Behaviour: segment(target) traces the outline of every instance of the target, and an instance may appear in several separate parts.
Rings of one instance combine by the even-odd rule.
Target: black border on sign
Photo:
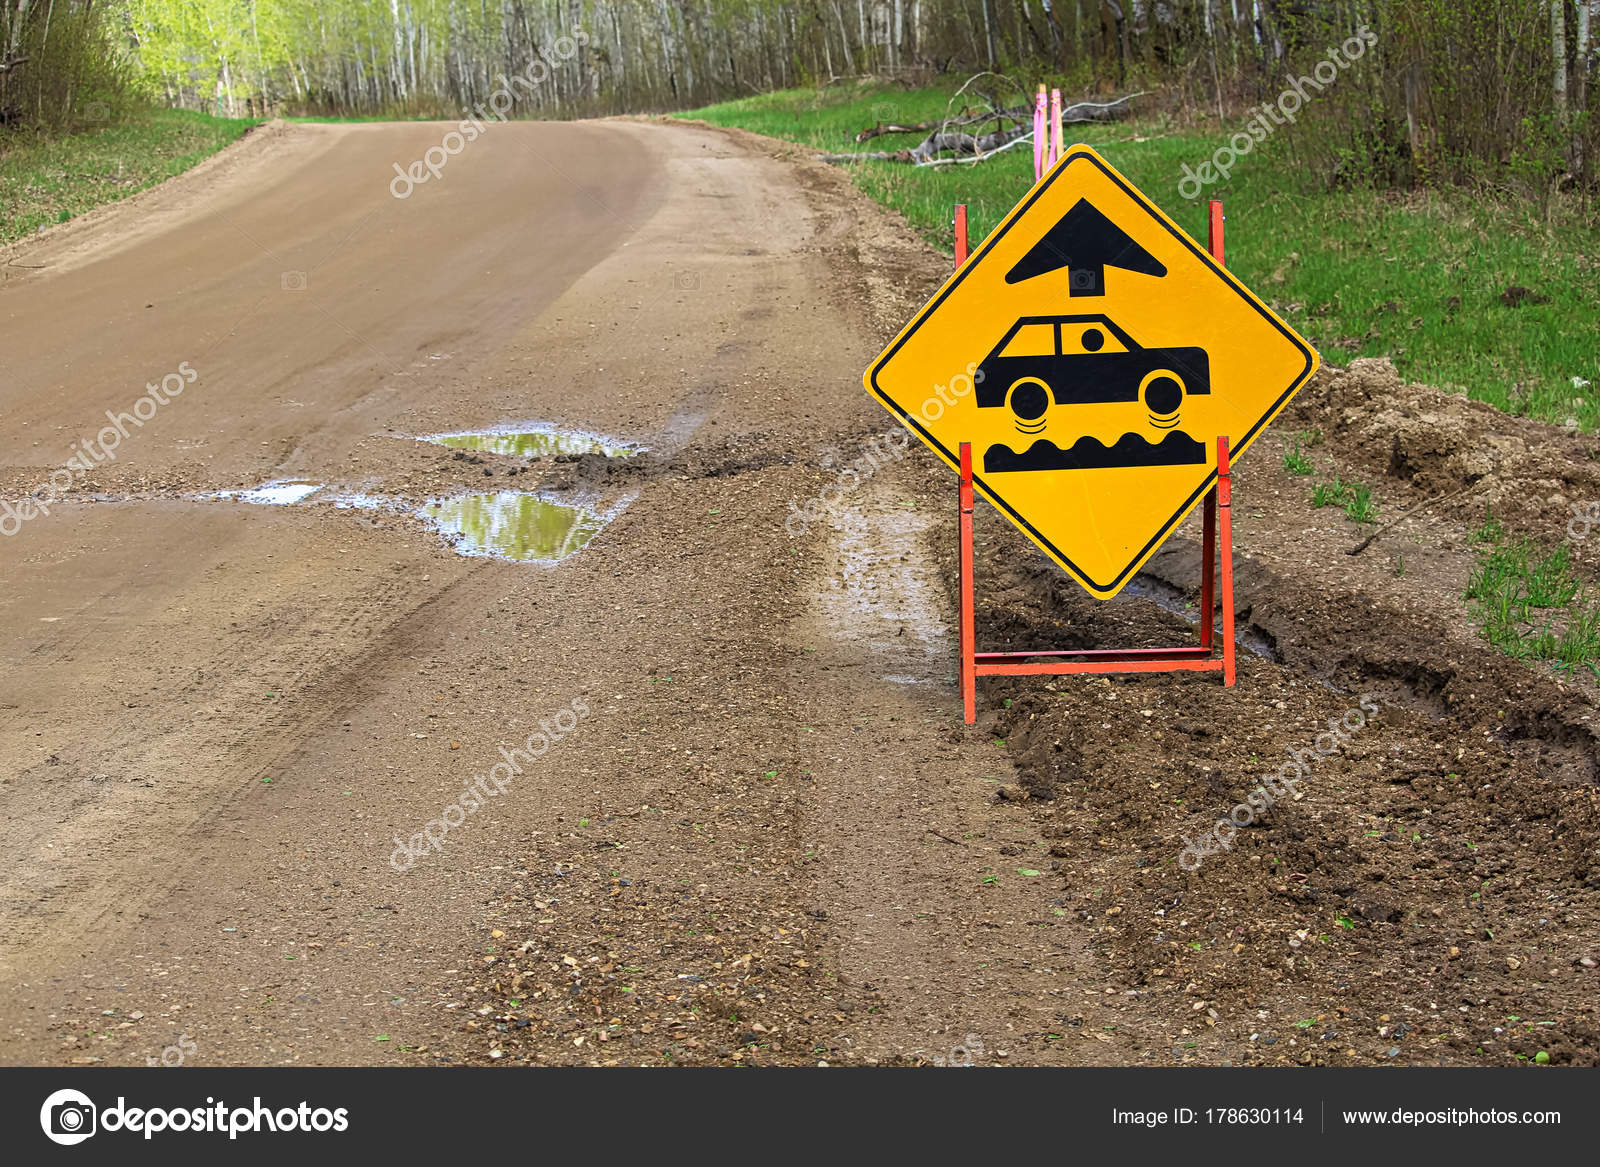
[[[1069,152],[1066,163],[1053,170],[999,231],[986,241],[935,299],[925,306],[914,322],[872,366],[870,376],[873,392],[955,468],[960,460],[882,390],[878,383],[878,373],[989,252],[1018,224],[1055,181],[1079,161],[1090,162],[1157,223],[1196,256],[1305,356],[1305,366],[1283,393],[1241,439],[1230,438],[1230,454],[1236,458],[1252,441],[1261,428],[1281,410],[1312,373],[1317,357],[1307,344],[1261,305],[1247,289],[1190,238],[1171,224],[1147,198],[1108,167],[1096,154]],[[1108,592],[1121,586],[1126,577],[1170,534],[1173,527],[1211,487],[1217,475],[1214,463],[1209,474],[1149,541],[1109,583],[1098,583],[1028,522],[989,486],[974,468],[973,483],[1037,543],[1097,591]]]

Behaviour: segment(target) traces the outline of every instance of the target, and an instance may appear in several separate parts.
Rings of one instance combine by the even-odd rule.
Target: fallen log
[[[908,124],[891,123],[886,125],[881,122],[860,132],[853,138],[858,144],[885,134],[923,132],[946,129],[951,126],[971,125],[991,121],[1027,122],[1031,117],[1031,109],[1020,106],[1013,109],[995,111],[985,110],[974,113],[964,108],[961,114],[952,118]]]
[[[819,155],[820,160],[831,163],[847,163],[871,160],[903,162],[918,165],[930,165],[943,153],[950,152],[957,156],[980,156],[988,154],[1032,134],[1031,124],[1020,124],[1011,128],[982,135],[938,129],[916,147],[897,151],[878,151]],[[1079,102],[1063,110],[1061,118],[1063,125],[1113,120],[1127,113],[1127,103],[1144,92],[1127,95],[1107,103]],[[978,121],[1009,115],[1009,110],[972,119]],[[957,124],[953,121],[941,125]]]
[[[885,124],[879,123],[860,131],[854,138],[857,143],[861,143],[882,135],[921,132],[925,133],[939,127],[940,123],[936,122],[922,122],[909,125],[894,123]]]
[[[879,151],[821,155],[821,160],[832,163],[872,160],[907,162],[922,165],[930,164],[944,151],[951,151],[958,155],[984,155],[1009,144],[1016,139],[1032,133],[1032,126],[1023,125],[980,136],[968,133],[935,132],[914,148],[895,151]]]

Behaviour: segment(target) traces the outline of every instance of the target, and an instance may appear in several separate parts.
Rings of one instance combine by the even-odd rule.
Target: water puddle
[[[277,480],[249,489],[219,491],[199,498],[233,500],[259,505],[331,504],[335,509],[411,515],[422,519],[442,535],[459,555],[499,558],[516,562],[555,562],[574,554],[592,540],[634,497],[633,493],[605,504],[590,496],[562,503],[529,491],[509,490],[438,497],[419,504],[404,497],[332,488],[325,484],[299,480]],[[461,451],[476,451],[534,459],[598,454],[606,458],[632,456],[646,447],[589,433],[525,424],[485,430],[443,433],[415,439]]]
[[[380,511],[410,511],[410,507],[395,499],[359,492],[351,494],[340,494],[327,500],[337,509],[346,510]]]
[[[523,430],[496,430],[439,434],[419,439],[452,448],[531,458],[540,458],[597,453],[607,457],[628,457],[640,451],[641,447],[582,432],[544,428],[534,428]]]
[[[519,562],[560,560],[583,548],[612,518],[584,507],[559,504],[529,493],[511,491],[453,496],[428,502],[417,512],[454,542],[457,553],[502,558]]]
[[[1141,573],[1128,583],[1119,594],[1151,600],[1164,610],[1181,617],[1191,624],[1199,625],[1199,611],[1188,595],[1173,585],[1157,577]],[[1276,662],[1281,660],[1272,638],[1254,625],[1237,622],[1235,632],[1237,644],[1259,657]]]
[[[291,505],[303,501],[324,488],[324,484],[292,481],[265,484],[256,488],[240,491],[219,491],[214,497],[234,500],[260,505]]]
[[[310,500],[318,504],[331,504],[335,509],[411,514],[421,517],[450,541],[457,554],[499,558],[519,562],[552,562],[566,558],[586,545],[632,499],[631,495],[617,501],[608,511],[593,504],[564,504],[527,492],[510,490],[462,495],[431,500],[421,505],[399,497],[331,491],[317,498],[312,498],[328,488],[323,484],[303,482],[273,482],[251,489],[222,491],[199,497],[209,500],[224,499],[269,506],[290,506]]]

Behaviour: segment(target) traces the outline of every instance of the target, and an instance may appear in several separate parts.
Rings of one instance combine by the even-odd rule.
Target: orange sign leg
[[[1221,567],[1221,600],[1223,624],[1223,683],[1230,686],[1235,683],[1235,619],[1232,554],[1231,483],[1230,457],[1227,436],[1218,438],[1218,476],[1216,488],[1219,534],[1223,552]]]
[[[958,564],[960,600],[960,659],[959,678],[962,692],[965,722],[972,725],[976,716],[975,695],[975,609],[973,527],[974,498],[972,480],[971,444],[963,442],[960,447],[961,469],[959,502],[960,548]]]
[[[1208,649],[1212,646],[1215,620],[1215,569],[1216,543],[1216,490],[1208,491],[1203,501],[1202,552],[1203,558],[1201,596],[1200,629],[1201,645]]]

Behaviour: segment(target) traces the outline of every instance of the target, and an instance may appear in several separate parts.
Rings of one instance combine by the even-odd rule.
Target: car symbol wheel
[[[1186,386],[1181,376],[1170,369],[1156,369],[1145,375],[1140,384],[1139,395],[1149,412],[1151,423],[1159,428],[1170,428],[1177,424],[1177,416],[1186,394]]]
[[[1007,394],[1007,404],[1015,416],[1015,424],[1020,431],[1032,433],[1039,432],[1045,427],[1044,416],[1053,399],[1050,387],[1041,379],[1029,376],[1020,378],[1013,382]]]

